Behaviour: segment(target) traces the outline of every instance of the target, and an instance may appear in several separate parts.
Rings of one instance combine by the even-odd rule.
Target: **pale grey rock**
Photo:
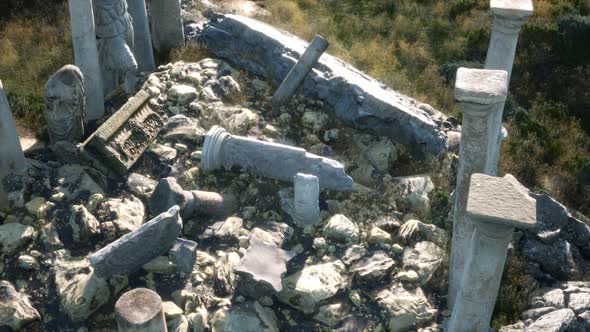
[[[527,332],[562,332],[567,331],[570,326],[575,322],[576,318],[575,313],[570,309],[560,309],[549,313],[542,316],[533,323],[525,328]]]
[[[234,271],[236,267],[240,262],[240,255],[235,252],[230,252],[228,253],[222,252],[219,258],[215,261],[214,268],[214,277],[216,281],[217,291],[219,293],[226,295],[232,294],[235,289],[236,285],[237,277]]]
[[[71,214],[69,220],[69,225],[72,230],[72,237],[75,243],[82,243],[88,241],[88,239],[98,234],[99,234],[99,223],[95,217],[82,205],[73,205],[70,209]]]
[[[53,265],[53,269],[55,273],[55,282],[57,293],[60,299],[60,309],[67,314],[70,319],[75,322],[83,322],[95,311],[109,300],[110,292],[107,282],[103,279],[96,276],[88,260],[80,257],[71,257],[66,250],[60,252],[56,260]]]
[[[373,227],[370,231],[367,240],[369,244],[379,245],[380,244],[391,244],[393,240],[391,235],[387,232],[378,227]]]
[[[557,310],[559,308],[551,307],[540,307],[542,308],[537,308],[529,309],[525,311],[521,314],[522,319],[527,320],[533,320],[533,321],[546,314],[553,311]]]
[[[151,145],[150,146],[147,151],[148,151],[154,154],[162,161],[169,162],[175,159],[177,155],[177,150],[171,147],[156,143]]]
[[[178,236],[182,228],[182,221],[179,214],[179,208],[176,206],[166,212],[159,215],[155,218],[133,231],[123,236],[90,256],[90,259],[97,275],[105,277],[115,274],[132,272],[138,269],[144,264],[156,257],[166,252],[172,245]]]
[[[350,265],[364,257],[368,254],[368,252],[363,246],[357,245],[352,245],[346,249],[344,254],[342,258],[342,260],[346,265]]]
[[[294,178],[294,195],[292,204],[286,204],[282,206],[283,210],[291,215],[295,224],[300,227],[303,227],[316,224],[321,221],[319,203],[319,181],[317,177],[313,175],[301,173],[297,173]]]
[[[373,282],[378,281],[388,275],[395,265],[395,262],[384,252],[377,252],[369,256],[361,259],[350,267],[349,271],[354,274],[356,279],[361,282]]]
[[[13,255],[23,246],[37,237],[37,233],[33,227],[14,222],[15,223],[11,223],[0,225],[0,249],[1,253],[7,256]]]
[[[206,132],[198,123],[183,115],[179,114],[169,118],[160,134],[164,140],[172,142],[190,142],[200,144]]]
[[[350,310],[349,305],[345,302],[339,302],[321,306],[320,306],[317,314],[312,318],[323,323],[330,327],[335,327],[350,314]]]
[[[333,297],[339,292],[349,287],[350,281],[346,275],[346,266],[340,261],[336,261],[321,264],[305,266],[301,271],[283,278],[283,290],[277,296],[280,301],[290,305],[307,314],[310,314],[317,310],[319,305],[324,301]]]
[[[125,234],[133,231],[139,228],[144,223],[146,211],[142,201],[136,197],[132,195],[128,197],[110,199],[103,203],[103,209],[109,217],[114,217],[113,221],[120,233]]]
[[[84,134],[84,126],[86,110],[86,97],[84,89],[84,78],[82,73],[78,67],[71,65],[66,65],[60,69],[50,77],[46,84],[44,98],[46,106],[46,110],[47,128],[51,143],[55,143],[59,141],[67,141],[75,144],[80,142]]]
[[[193,87],[188,85],[180,84],[175,84],[167,91],[167,95],[169,99],[177,102],[183,105],[187,105],[194,100],[197,96],[197,90]]]
[[[228,129],[230,133],[238,135],[246,135],[250,129],[254,127],[258,124],[259,118],[258,114],[251,110],[246,108],[238,107],[231,107],[229,108],[224,108],[219,110],[216,115],[223,126]]]
[[[409,290],[404,288],[400,285],[394,285],[390,288],[387,288],[374,292],[374,299],[378,304],[387,314],[388,319],[387,324],[388,328],[392,331],[406,331],[411,330],[419,324],[424,324],[430,321],[434,316],[436,311],[428,301],[420,287]]]
[[[196,261],[197,249],[197,243],[193,241],[180,238],[177,238],[169,252],[169,256],[171,261],[175,264],[178,270],[186,273],[190,273],[193,269],[194,265]]]
[[[458,68],[455,89],[455,96],[458,101],[477,104],[490,104],[501,103],[505,101],[507,92],[507,72],[499,70],[490,70]]]
[[[41,228],[40,239],[43,245],[46,250],[50,251],[63,248],[63,244],[60,239],[58,233],[57,228],[54,222],[49,222]]]
[[[208,312],[205,307],[201,306],[202,307],[197,308],[195,312],[188,314],[187,318],[189,321],[190,327],[192,328],[191,332],[205,332],[209,327],[208,320]]]
[[[179,317],[183,315],[183,310],[174,303],[175,302],[169,301],[163,301],[162,304],[162,310],[166,319],[167,320],[171,320]]]
[[[36,270],[40,267],[39,263],[36,258],[29,255],[22,255],[18,257],[17,262],[18,267],[27,270]]]
[[[323,112],[311,111],[306,111],[303,115],[301,119],[303,127],[308,129],[312,132],[318,134],[328,123],[330,118],[327,114]]]
[[[257,223],[257,226],[250,231],[248,238],[250,242],[257,240],[267,244],[271,244],[276,246],[280,248],[285,243],[291,240],[294,234],[294,229],[290,226],[285,223],[280,223],[272,221],[266,221],[268,222]]]
[[[77,198],[81,193],[87,193],[91,195],[96,194],[101,194],[103,197],[105,194],[102,188],[95,182],[93,178],[89,176],[90,169],[76,164],[68,164],[58,168],[58,186],[55,190],[59,193],[64,193],[64,200],[67,201]]]
[[[394,178],[393,182],[396,187],[396,191],[399,193],[402,203],[405,203],[407,207],[422,213],[427,214],[430,212],[430,201],[428,196],[435,188],[429,176],[408,176],[406,177],[398,177]]]
[[[3,279],[0,283],[0,326],[5,326],[17,331],[22,329],[34,321],[39,321],[41,318],[39,312],[34,308],[26,295],[18,292],[10,282]]]
[[[580,278],[586,265],[577,247],[566,241],[561,239],[549,245],[537,241],[527,237],[522,248],[522,254],[527,260],[538,263],[543,271],[548,273],[555,278],[559,280],[563,280]]]
[[[588,293],[574,293],[569,295],[568,306],[570,308],[577,314],[583,313],[589,309],[590,309],[590,294]]]
[[[167,318],[167,328],[169,332],[189,332],[189,322],[186,316],[182,315],[181,315],[177,317],[169,320]]]
[[[243,227],[243,219],[236,217],[229,217],[224,221],[220,223],[213,224],[214,230],[214,235],[219,238],[233,240],[237,241],[240,235],[241,231]]]
[[[176,270],[176,265],[170,260],[168,256],[158,256],[146,263],[141,266],[142,269],[149,273],[164,274],[173,274]]]
[[[231,76],[223,76],[218,79],[218,86],[221,91],[221,96],[225,99],[231,101],[237,100],[242,92],[242,90],[238,82]]]
[[[446,231],[432,224],[426,224],[416,219],[408,219],[399,229],[398,236],[405,242],[407,242],[414,237],[432,242],[438,246],[442,248],[446,247],[448,241],[448,237]]]
[[[566,303],[565,302],[565,296],[563,290],[558,288],[553,289],[543,289],[539,292],[543,292],[538,296],[533,296],[530,301],[531,307],[536,308],[546,307],[565,308]]]
[[[381,135],[387,136],[393,140],[416,148],[421,147],[433,154],[438,154],[446,149],[446,136],[442,127],[442,120],[439,125],[427,112],[419,109],[420,103],[394,91],[333,56],[324,53],[315,68],[305,78],[300,87],[302,93],[306,98],[321,99],[336,112],[336,116],[348,125],[361,129],[367,129]],[[228,59],[242,68],[263,77],[270,77],[276,86],[285,77],[308,46],[305,41],[256,20],[234,15],[221,15],[209,22],[200,37],[210,50],[218,56]]]
[[[157,183],[156,181],[145,176],[137,173],[131,173],[127,179],[127,187],[137,196],[145,198],[149,197],[153,191]]]
[[[418,243],[413,247],[406,247],[403,256],[403,268],[409,270],[413,270],[418,273],[420,286],[427,284],[440,266],[446,255],[445,251],[432,242],[423,241]]]
[[[349,244],[358,242],[359,238],[359,229],[356,223],[355,223],[345,216],[341,214],[338,214],[331,217],[328,221],[323,230],[323,234],[326,238],[334,240],[340,242]]]
[[[261,306],[259,303],[254,301],[232,306],[233,307],[219,309],[211,319],[211,332],[231,332],[235,331],[252,332],[278,332],[277,319],[272,309]]]

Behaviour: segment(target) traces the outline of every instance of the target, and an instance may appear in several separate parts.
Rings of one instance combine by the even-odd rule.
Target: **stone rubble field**
[[[145,80],[144,87],[151,97],[149,103],[167,119],[159,135],[123,180],[115,183],[91,168],[64,157],[63,149],[43,150],[32,156],[29,173],[31,185],[23,206],[0,213],[0,242],[2,246],[2,277],[6,291],[1,305],[5,308],[16,308],[16,312],[0,311],[0,320],[17,329],[31,322],[30,330],[91,331],[111,331],[116,328],[113,310],[115,301],[126,290],[138,287],[154,289],[162,298],[169,331],[302,331],[333,328],[345,331],[386,328],[393,331],[418,328],[423,331],[436,331],[441,318],[440,306],[446,260],[447,233],[432,223],[429,195],[435,188],[430,177],[421,175],[398,177],[392,175],[418,170],[403,162],[411,159],[403,146],[392,143],[389,139],[361,133],[345,126],[333,117],[321,101],[296,97],[278,111],[271,111],[268,105],[270,89],[267,83],[216,59],[205,59],[197,63],[176,63],[162,66]],[[314,226],[299,227],[283,209],[285,200],[293,195],[293,185],[252,175],[238,169],[205,173],[200,168],[201,150],[205,135],[213,125],[219,125],[233,134],[301,147],[312,153],[341,161],[357,183],[357,192],[349,193],[325,190],[320,193],[321,221]],[[148,203],[158,179],[171,176],[184,190],[201,190],[234,195],[240,208],[222,217],[194,216],[182,219],[182,238],[198,242],[195,263],[188,271],[180,264],[191,257],[190,251],[155,257],[136,272],[101,278],[97,276],[87,257],[123,235],[135,230],[152,218]],[[450,172],[452,162],[448,160],[440,168]]]

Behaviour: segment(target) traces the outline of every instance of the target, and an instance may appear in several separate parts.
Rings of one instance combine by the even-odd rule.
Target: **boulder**
[[[331,217],[328,221],[326,225],[324,226],[323,233],[326,238],[334,240],[338,242],[345,243],[354,243],[358,242],[359,238],[359,228],[355,223],[345,216],[341,214],[338,214]]]
[[[121,234],[125,234],[135,230],[141,226],[144,223],[146,211],[142,201],[136,197],[132,195],[128,197],[110,199],[103,203],[102,208],[107,216],[107,220],[112,220]]]
[[[423,324],[428,322],[434,317],[436,310],[431,306],[420,287],[408,290],[399,285],[394,285],[390,288],[387,288],[374,292],[374,297],[379,306],[387,313],[388,323],[387,325],[390,331],[408,331],[416,328],[418,324]]]
[[[21,247],[29,242],[36,237],[37,233],[33,227],[24,225],[19,223],[7,223],[9,224],[0,225],[0,242],[1,250],[2,254],[7,255],[11,255],[15,253]]]
[[[403,256],[403,268],[409,270],[413,270],[418,273],[420,286],[426,284],[432,277],[441,264],[445,256],[445,251],[433,243],[426,241],[418,242],[414,247],[406,247]]]
[[[247,302],[242,304],[231,306],[233,307],[219,309],[213,316],[211,320],[211,326],[212,332],[232,332],[236,331],[247,332],[278,332],[277,320],[273,311],[269,308],[263,307],[257,302]]]
[[[542,316],[533,323],[526,328],[526,332],[563,332],[568,331],[568,328],[574,324],[576,320],[575,313],[570,309],[566,308],[553,311]]]
[[[0,326],[4,326],[9,327],[13,330],[17,331],[22,329],[31,323],[40,320],[40,313],[34,308],[26,295],[18,292],[10,282],[3,279],[0,283]]]

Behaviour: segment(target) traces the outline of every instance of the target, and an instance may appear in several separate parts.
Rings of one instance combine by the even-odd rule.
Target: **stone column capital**
[[[533,14],[533,5],[532,0],[490,0],[490,6],[494,19],[494,29],[500,32],[508,34],[518,34],[519,30],[526,19]]]
[[[465,103],[485,105],[491,105],[505,102],[507,94],[508,76],[507,72],[503,70],[496,70],[474,69],[460,67],[457,72],[455,87],[455,98],[460,102]]]

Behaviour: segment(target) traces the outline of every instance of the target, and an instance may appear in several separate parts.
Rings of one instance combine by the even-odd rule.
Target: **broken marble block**
[[[232,194],[219,194],[214,192],[198,191],[197,190],[189,191],[184,190],[177,184],[176,179],[169,177],[160,180],[149,200],[149,206],[152,214],[158,214],[166,210],[175,205],[180,206],[181,216],[188,219],[194,215],[200,214],[221,217],[230,215],[238,209],[238,201]]]
[[[193,241],[180,238],[177,238],[169,252],[169,256],[171,261],[175,264],[178,270],[189,274],[192,270],[196,260],[197,248],[197,243]]]
[[[82,145],[84,150],[89,152],[104,161],[105,165],[110,166],[116,173],[123,174],[128,171],[150,145],[157,135],[164,124],[161,116],[153,110],[148,101],[149,95],[146,91],[141,90],[133,97],[96,130]]]
[[[210,171],[222,168],[228,170],[236,167],[244,169],[249,173],[287,182],[292,182],[298,173],[310,174],[318,177],[320,188],[342,191],[355,191],[353,179],[345,173],[344,166],[337,161],[308,153],[304,149],[287,145],[272,143],[240,136],[232,135],[223,128],[214,125],[206,135],[202,153],[201,163],[203,170]]]
[[[283,250],[272,244],[268,244],[254,238],[250,240],[250,244],[243,258],[234,270],[240,276],[239,291],[244,294],[254,298],[259,298],[265,296],[271,296],[276,292],[282,291],[282,277],[287,273],[287,264],[296,254]]]
[[[168,210],[140,227],[134,231],[127,234],[103,248],[89,257],[90,261],[94,268],[95,274],[102,278],[106,278],[114,274],[123,274],[132,272],[137,270],[154,258],[163,254],[170,248],[181,232],[182,226],[182,220],[180,216],[180,210],[178,206],[174,206]]]

